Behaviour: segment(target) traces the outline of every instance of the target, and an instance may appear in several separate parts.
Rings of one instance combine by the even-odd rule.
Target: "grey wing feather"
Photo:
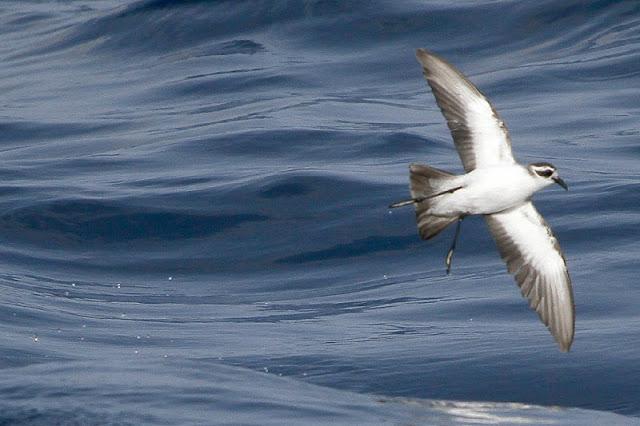
[[[477,168],[502,163],[514,163],[510,139],[506,126],[491,104],[481,92],[459,71],[455,67],[436,55],[424,49],[418,49],[416,55],[423,68],[424,75],[446,120],[466,172]]]
[[[503,259],[507,264],[509,272],[514,275],[524,297],[528,299],[530,307],[536,311],[542,321],[548,328],[562,351],[568,351],[573,343],[575,324],[575,308],[570,277],[566,267],[566,262],[558,243],[550,228],[532,204],[528,202],[523,206],[503,212],[485,216],[486,220]]]

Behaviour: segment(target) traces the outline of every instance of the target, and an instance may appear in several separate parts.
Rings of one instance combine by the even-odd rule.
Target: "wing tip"
[[[559,339],[557,341],[560,351],[564,353],[568,353],[570,352],[573,341],[573,337],[572,337],[567,341]]]
[[[559,329],[549,326],[548,325],[549,330],[553,336],[557,343],[560,351],[564,353],[570,352],[571,347],[574,340],[575,330],[575,317],[573,317],[571,324],[566,327],[567,328],[563,327]]]
[[[432,52],[424,48],[418,48],[416,51],[416,57],[418,61],[419,62],[424,66],[426,66],[426,64],[429,60],[435,56]]]

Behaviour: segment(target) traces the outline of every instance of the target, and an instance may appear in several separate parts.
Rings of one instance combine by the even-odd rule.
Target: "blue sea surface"
[[[109,0],[5,0],[0,7],[0,425],[105,424],[640,424],[640,2],[633,1],[573,0],[388,1],[288,0],[137,1]],[[533,199],[561,242],[573,280],[577,315],[575,342],[570,353],[562,353],[509,276],[481,217],[465,219],[451,275],[445,275],[444,257],[453,236],[452,228],[428,243],[418,238],[412,208],[388,210],[388,204],[408,197],[408,164],[416,161],[461,174],[462,167],[444,120],[414,58],[416,47],[430,48],[458,66],[489,97],[509,127],[516,158],[522,162],[548,161],[556,165],[571,189],[547,188]]]

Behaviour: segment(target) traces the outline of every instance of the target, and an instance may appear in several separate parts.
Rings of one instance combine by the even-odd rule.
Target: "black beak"
[[[554,182],[555,182],[562,187],[567,191],[568,191],[568,187],[564,180],[559,177],[555,177],[553,178]]]

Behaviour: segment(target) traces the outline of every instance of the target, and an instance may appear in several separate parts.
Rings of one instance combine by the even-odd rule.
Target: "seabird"
[[[415,205],[418,232],[425,241],[434,237],[453,222],[457,223],[454,239],[445,259],[448,274],[462,220],[469,215],[483,215],[509,272],[513,275],[524,296],[554,337],[563,353],[569,351],[574,338],[575,312],[571,282],[565,259],[557,240],[549,226],[533,205],[531,198],[535,192],[555,183],[567,190],[567,185],[560,177],[556,168],[548,162],[540,162],[524,165],[517,163],[512,154],[510,137],[506,125],[490,102],[458,69],[440,57],[424,49],[418,49],[416,56],[423,68],[424,75],[446,120],[465,171],[464,175],[456,175],[426,165],[410,164],[410,183],[411,199],[393,204],[389,207]]]

